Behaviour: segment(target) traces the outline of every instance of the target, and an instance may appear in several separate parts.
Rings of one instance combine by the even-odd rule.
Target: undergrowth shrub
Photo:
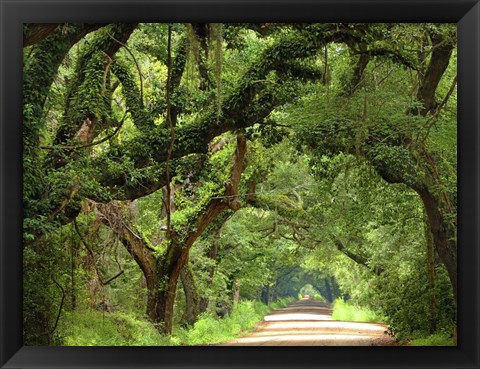
[[[269,306],[257,301],[242,301],[237,304],[230,315],[222,319],[215,317],[208,313],[201,316],[192,329],[188,331],[187,337],[187,341],[182,344],[191,345],[214,344],[230,340],[240,335],[246,334],[252,330],[256,323],[262,321],[264,316],[272,309],[276,309],[287,305],[292,299],[284,299],[273,303]]]
[[[416,269],[402,277],[401,283],[392,275],[388,275],[391,271],[386,272],[377,288],[380,299],[379,307],[384,315],[388,317],[389,331],[399,340],[426,337],[433,333],[439,333],[443,331],[452,333],[456,325],[455,306],[453,292],[446,269],[442,264],[435,267],[435,288],[430,290],[428,279],[428,273],[425,266],[419,261]],[[435,308],[433,315],[437,332],[430,332],[430,293],[435,297]]]
[[[378,314],[374,311],[368,308],[350,304],[339,298],[334,301],[332,314],[332,318],[335,320],[351,321],[362,322],[381,322],[385,319]]]
[[[59,328],[60,341],[67,346],[159,346],[161,336],[153,324],[148,321],[123,312],[117,312],[105,313],[97,311],[86,310],[77,312],[67,312],[62,318],[62,322]]]
[[[292,298],[285,298],[272,303],[268,306],[258,301],[241,301],[233,309],[232,313],[224,318],[220,318],[209,313],[202,314],[192,328],[188,329],[178,327],[174,327],[173,335],[161,335],[153,324],[146,319],[138,318],[131,314],[116,312],[105,313],[89,310],[66,313],[62,318],[62,322],[59,328],[60,341],[67,346],[169,346],[192,345],[204,345],[220,343],[248,333],[253,330],[255,324],[263,320],[263,318],[270,310],[282,308],[292,301]]]
[[[410,345],[413,346],[455,346],[454,342],[453,337],[447,334],[443,333],[438,333],[422,338],[418,338],[411,341],[410,340]]]

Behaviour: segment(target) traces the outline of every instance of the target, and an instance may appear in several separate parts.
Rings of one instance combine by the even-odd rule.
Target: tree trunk
[[[142,270],[146,278],[148,291],[147,312],[153,322],[159,324],[162,332],[171,334],[173,326],[173,311],[178,280],[181,272],[188,261],[189,251],[192,246],[210,224],[216,220],[219,215],[228,209],[237,210],[242,206],[236,196],[243,169],[246,152],[246,138],[242,135],[237,135],[237,148],[234,155],[230,180],[225,185],[226,189],[222,198],[212,198],[197,218],[194,224],[190,224],[189,232],[182,238],[178,235],[173,233],[165,255],[157,259],[146,241],[129,226],[122,217],[121,207],[115,201],[107,205],[98,204],[97,207],[104,216],[104,223],[115,230],[117,234]]]
[[[333,302],[333,300],[332,291],[330,285],[329,280],[330,279],[326,278],[324,280],[326,295],[328,296],[325,296],[327,300],[331,303]]]
[[[417,98],[423,105],[420,111],[414,111],[412,112],[424,116],[433,111],[437,108],[437,104],[435,100],[435,95],[438,84],[449,64],[454,45],[452,41],[447,40],[444,35],[433,33],[430,35],[433,46],[432,53],[427,70],[425,72],[418,91]]]
[[[424,187],[418,187],[414,189],[420,196],[425,208],[429,223],[429,227],[432,235],[435,248],[439,256],[447,270],[452,287],[456,304],[457,294],[457,262],[456,258],[457,252],[455,231],[452,225],[449,224],[444,217],[440,209],[441,209],[440,201]]]
[[[28,23],[23,25],[23,47],[30,46],[39,42],[40,42],[53,33],[61,26],[61,23]]]
[[[211,266],[208,271],[209,276],[208,279],[209,284],[213,284],[214,276],[216,270],[218,250],[218,240],[220,236],[220,233],[224,225],[231,217],[233,213],[224,215],[222,218],[216,225],[212,231],[213,239],[211,246],[206,255],[213,262]],[[200,298],[199,309],[199,313],[204,313],[207,309],[209,304],[209,300],[208,296],[203,296]]]
[[[427,215],[425,213],[425,238],[427,249],[426,248],[427,258],[428,279],[429,291],[429,331],[432,335],[436,330],[436,307],[435,284],[435,254],[433,238],[431,233]]]
[[[270,286],[268,285],[266,285],[262,288],[261,293],[261,301],[264,303],[268,305],[270,301]]]
[[[153,254],[153,250],[148,244],[135,230],[134,226],[125,219],[121,205],[117,202],[111,202],[108,204],[94,204],[100,213],[102,222],[113,230],[128,252],[131,255],[142,271],[146,281],[147,293],[147,314],[153,322],[158,322],[158,300],[159,296],[157,275],[158,261]]]
[[[377,168],[377,172],[381,175],[384,180],[390,183],[403,183],[416,192],[420,197],[427,215],[430,229],[437,254],[446,268],[452,287],[456,304],[457,296],[457,255],[456,232],[456,225],[448,222],[444,215],[445,211],[442,208],[442,201],[432,192],[427,184],[423,183],[417,183],[411,184],[403,178],[390,176],[384,171]]]
[[[187,264],[181,272],[180,277],[182,282],[183,288],[185,295],[186,304],[186,308],[181,320],[183,324],[191,326],[197,321],[200,310],[199,307],[199,299],[198,292],[196,287],[194,278],[193,273],[189,264]]]
[[[223,198],[212,198],[205,208],[198,216],[190,231],[187,236],[180,240],[178,235],[172,233],[172,238],[166,253],[161,263],[157,276],[160,286],[160,297],[158,303],[158,311],[157,315],[161,318],[158,322],[163,324],[162,330],[166,333],[171,333],[173,326],[173,309],[176,293],[176,288],[180,273],[188,261],[189,250],[194,243],[201,235],[209,225],[215,221],[219,215],[229,208],[235,211],[239,209],[241,205],[236,196],[244,165],[244,160],[246,153],[246,138],[242,135],[237,135],[237,148],[234,155],[230,180],[225,185],[226,189]]]
[[[71,309],[73,312],[76,308],[76,294],[75,273],[76,267],[77,249],[77,245],[75,242],[71,242],[70,249],[71,247],[71,277],[71,289],[70,293],[71,303]]]
[[[219,232],[215,231],[215,239],[212,244],[212,245],[207,254],[207,257],[213,261],[216,261],[218,252],[218,246],[216,242],[216,239],[220,230],[220,228],[219,227],[218,231]],[[203,296],[200,298],[199,307],[199,313],[202,313],[206,311],[208,307],[209,303],[209,299],[207,296]],[[214,273],[215,273],[216,265],[212,265],[209,271],[209,280],[210,284],[213,283]],[[225,222],[222,222],[222,227],[224,223]]]
[[[233,303],[233,306],[236,306],[238,303],[240,299],[240,289],[241,283],[239,279],[236,279],[234,283]]]

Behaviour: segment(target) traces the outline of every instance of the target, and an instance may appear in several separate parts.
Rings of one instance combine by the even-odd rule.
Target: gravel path
[[[386,334],[386,324],[339,321],[331,320],[331,309],[324,303],[309,299],[301,299],[282,309],[273,311],[265,317],[263,322],[258,325],[256,331],[245,336],[220,344],[222,346],[388,346],[395,345],[394,339]]]

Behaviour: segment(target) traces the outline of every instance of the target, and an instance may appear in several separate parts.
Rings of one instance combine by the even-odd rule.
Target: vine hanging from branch
[[[166,165],[166,192],[167,198],[165,202],[166,213],[167,217],[167,235],[170,239],[172,235],[171,226],[171,189],[170,166],[170,161],[173,150],[175,139],[175,129],[174,125],[172,121],[171,112],[171,98],[170,93],[171,87],[172,65],[172,58],[171,54],[172,42],[172,25],[169,23],[168,30],[167,55],[167,77],[166,100],[166,118],[168,125],[170,129],[170,142],[167,154]]]

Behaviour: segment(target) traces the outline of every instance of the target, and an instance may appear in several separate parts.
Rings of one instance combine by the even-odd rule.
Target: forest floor
[[[333,320],[331,316],[331,310],[326,303],[306,298],[295,302],[282,309],[272,311],[264,318],[264,322],[260,323],[255,331],[243,337],[219,344],[223,346],[391,346],[396,344],[394,339],[386,334],[387,326],[383,324],[373,323],[338,321]]]

